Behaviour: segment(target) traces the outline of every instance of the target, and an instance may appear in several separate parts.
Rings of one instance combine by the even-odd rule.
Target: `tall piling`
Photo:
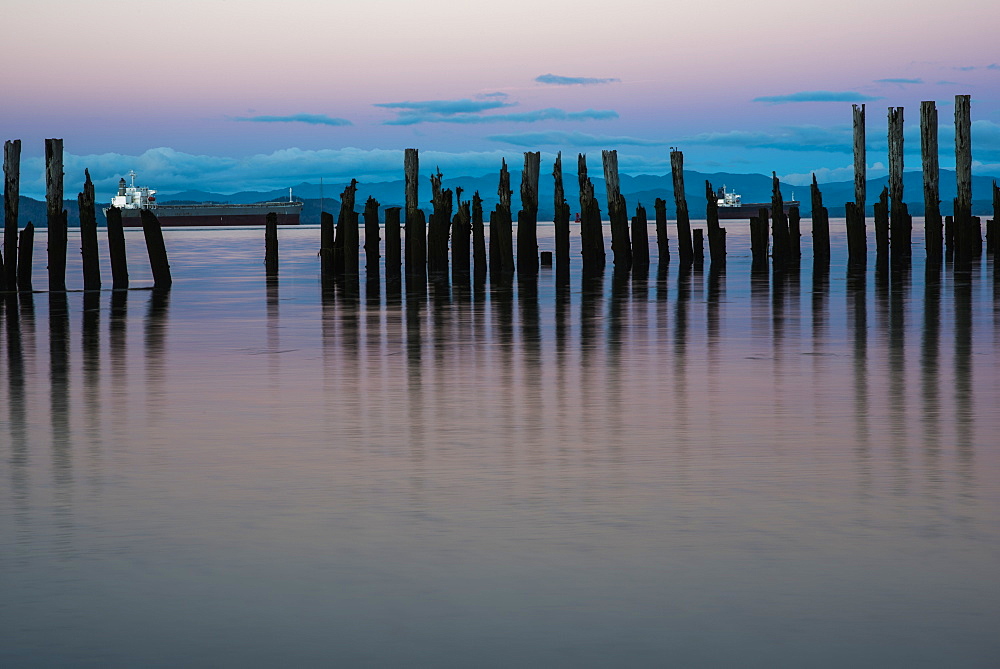
[[[859,269],[867,264],[867,247],[865,218],[863,207],[855,203],[851,202],[845,204],[845,208],[848,249],[848,265]]]
[[[659,263],[662,265],[668,264],[670,259],[669,242],[667,223],[666,201],[661,198],[656,198],[654,202],[656,233]]]
[[[455,198],[457,203],[456,212],[452,220],[452,268],[453,276],[467,278],[471,271],[470,260],[470,245],[472,229],[471,201],[462,201],[461,197],[463,189],[457,186]]]
[[[63,139],[50,138],[45,140],[47,221],[48,227],[48,271],[50,291],[61,292],[66,290],[65,276],[67,245],[67,214],[63,207]]]
[[[377,280],[379,275],[380,243],[380,225],[379,216],[380,206],[378,201],[370,196],[366,201],[363,214],[365,231],[365,239],[364,248],[366,256],[366,274],[369,281],[373,279]]]
[[[126,290],[129,286],[129,280],[127,268],[127,260],[126,247],[121,209],[117,207],[112,207],[107,210],[106,216],[108,240],[113,290]]]
[[[521,208],[518,213],[517,254],[517,270],[520,277],[529,276],[537,273],[539,269],[537,235],[538,191],[540,171],[540,152],[525,152],[520,189],[521,203]]]
[[[811,215],[813,239],[813,251],[815,261],[829,262],[830,256],[829,210],[823,205],[821,192],[818,186],[815,174],[813,174],[810,191],[811,199]]]
[[[750,218],[749,222],[751,243],[752,265],[752,270],[757,271],[766,270],[768,262],[769,246],[769,210],[763,207],[758,210],[758,216]]]
[[[726,255],[726,230],[720,226],[718,208],[718,197],[711,183],[707,179],[705,183],[706,193],[706,216],[708,239],[711,262],[716,265],[725,263]]]
[[[890,251],[890,201],[889,188],[884,187],[879,196],[878,202],[874,203],[873,210],[874,227],[876,246],[876,258],[879,263],[888,262]]]
[[[990,236],[989,250],[994,254],[994,264],[1000,255],[1000,186],[999,188],[995,179],[992,183],[992,196],[993,218],[992,234]],[[995,277],[1000,277],[1000,273],[998,273],[994,270]]]
[[[605,179],[609,221],[610,225],[613,260],[616,269],[628,271],[631,267],[633,260],[626,203],[620,191],[617,150],[603,150],[602,155],[602,162]]]
[[[432,193],[432,211],[427,228],[427,258],[428,270],[431,275],[445,275],[448,270],[448,245],[453,205],[451,189],[442,189],[443,175],[439,170],[430,177]]]
[[[387,283],[398,281],[401,276],[401,226],[400,207],[390,207],[385,210],[385,274]]]
[[[784,203],[780,188],[780,182],[775,172],[772,172],[772,191],[771,212],[773,244],[772,249],[772,261],[775,266],[780,267],[784,266],[791,261],[790,246],[790,239],[787,216],[784,211]]]
[[[641,204],[637,204],[635,215],[631,221],[631,238],[632,266],[637,274],[648,271],[650,260],[648,234],[648,222],[646,209]]]
[[[100,290],[101,286],[101,281],[98,250],[98,237],[95,204],[95,190],[88,169],[85,169],[85,178],[84,189],[78,196],[83,277],[85,291]]]
[[[972,185],[971,120],[970,95],[956,95],[955,100],[955,145],[957,194],[954,205],[954,216],[956,261],[969,259],[976,255],[976,246],[978,231],[973,229],[974,223],[971,212],[972,196]]]
[[[405,212],[404,225],[405,229],[404,250],[406,272],[409,275],[426,273],[426,223],[424,215],[419,206],[418,194],[419,174],[419,159],[417,149],[405,149],[404,161],[405,191]]]
[[[866,198],[866,154],[865,131],[865,105],[853,104],[853,142],[855,202],[860,208],[861,217],[865,216]]]
[[[605,265],[605,254],[600,210],[594,194],[594,187],[588,175],[586,155],[581,153],[578,157],[578,174],[581,226],[581,252],[583,264],[583,270],[585,274],[592,274],[603,269]]]
[[[357,277],[359,269],[360,237],[359,230],[359,215],[355,210],[357,186],[357,181],[353,178],[341,195],[341,207],[337,227],[337,235],[335,241],[335,262],[338,273]]]
[[[279,272],[278,236],[277,229],[277,214],[273,212],[268,212],[265,218],[265,273],[266,277],[277,277]]]
[[[19,203],[19,171],[21,147],[21,140],[6,140],[4,147],[4,210],[3,269],[5,282],[9,290],[13,290],[17,283],[18,246],[17,242]]]
[[[498,189],[499,202],[490,216],[490,274],[493,279],[505,278],[514,272],[513,233],[512,228],[510,176],[505,160],[502,160]]]
[[[149,257],[154,284],[154,291],[168,290],[172,286],[172,281],[166,248],[160,223],[154,213],[147,209],[142,209],[139,214]]]
[[[17,253],[17,289],[21,292],[32,292],[32,276],[31,272],[32,268],[34,225],[29,221],[19,236],[19,243]]]
[[[937,263],[941,262],[943,249],[943,224],[940,208],[938,140],[938,116],[935,101],[921,101],[921,148],[924,206],[925,246],[928,262]]]
[[[472,227],[473,249],[473,269],[475,281],[480,284],[485,281],[488,270],[487,250],[485,238],[484,217],[482,199],[478,191],[474,191],[472,202]]]
[[[570,208],[566,201],[563,179],[561,151],[557,155],[553,168],[554,188],[554,219],[555,253],[557,270],[568,270],[570,259]]]
[[[904,116],[902,107],[889,107],[888,112],[888,136],[890,179],[889,193],[890,197],[890,251],[894,264],[905,264],[910,260],[910,242],[912,234],[912,224],[904,198],[903,173],[904,169],[903,148],[903,130]]]
[[[681,151],[671,148],[670,156],[673,187],[677,219],[678,254],[681,265],[690,265],[694,259],[690,221],[684,188],[683,171],[683,155]]]

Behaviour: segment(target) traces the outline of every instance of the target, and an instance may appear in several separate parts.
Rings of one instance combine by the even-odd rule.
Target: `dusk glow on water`
[[[364,280],[326,293],[320,287],[317,228],[280,229],[280,279],[265,281],[262,230],[165,230],[174,282],[172,291],[79,292],[79,258],[71,258],[69,292],[6,300],[0,317],[0,664],[6,667],[313,666],[629,666],[988,667],[1000,656],[1000,521],[1000,374],[1000,278],[989,255],[965,268],[925,269],[920,221],[915,224],[913,267],[899,274],[879,268],[848,274],[842,220],[836,221],[830,270],[814,269],[805,231],[802,268],[788,273],[751,273],[747,223],[730,221],[725,272],[653,263],[649,277],[605,275],[585,283],[579,273],[579,229],[572,230],[574,268],[566,285],[544,267],[537,280],[502,285],[442,282],[398,287]],[[132,286],[151,286],[141,233],[127,233]],[[552,250],[552,227],[540,226],[539,247]],[[36,290],[45,290],[44,269],[36,269]]]

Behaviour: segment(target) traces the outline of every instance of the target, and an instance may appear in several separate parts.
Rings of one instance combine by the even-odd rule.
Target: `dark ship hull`
[[[278,225],[299,225],[302,202],[272,202],[243,205],[213,204],[179,205],[157,205],[149,208],[163,227],[196,226],[264,226],[269,213],[276,213]],[[140,209],[132,208],[121,209],[123,225],[127,227],[141,227]]]
[[[747,220],[753,217],[758,217],[760,209],[766,209],[769,217],[771,214],[771,202],[766,202],[762,203],[755,203],[741,204],[738,206],[718,206],[718,215],[720,220]],[[783,211],[787,215],[791,207],[800,205],[800,201],[785,201],[783,204]]]

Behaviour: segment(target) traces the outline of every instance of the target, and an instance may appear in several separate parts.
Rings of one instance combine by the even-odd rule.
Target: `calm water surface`
[[[266,284],[260,230],[167,230],[174,284],[168,296],[144,291],[50,294],[5,303],[0,318],[0,665],[7,667],[537,666],[996,667],[1000,658],[1000,280],[989,258],[965,270],[926,271],[917,230],[911,271],[848,273],[840,246],[829,271],[813,268],[808,247],[799,272],[751,274],[745,223],[729,222],[729,262],[725,272],[652,268],[649,278],[615,278],[610,267],[602,278],[584,284],[575,267],[567,286],[544,268],[536,282],[394,288],[362,280],[325,295],[320,287],[316,228],[281,230],[281,279]],[[151,285],[141,233],[128,236],[133,287]],[[36,245],[36,288],[44,290],[44,232]],[[70,289],[83,286],[71,252]],[[551,228],[540,229],[540,247],[553,249]]]

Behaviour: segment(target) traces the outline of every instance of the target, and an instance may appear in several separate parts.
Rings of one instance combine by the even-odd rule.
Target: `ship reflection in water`
[[[733,224],[726,272],[653,267],[649,277],[559,278],[544,268],[537,280],[490,286],[462,280],[418,287],[351,282],[320,289],[315,252],[318,229],[283,229],[281,279],[265,282],[260,230],[166,230],[175,280],[169,295],[144,291],[29,295],[5,301],[0,316],[0,621],[2,666],[617,666],[988,666],[998,655],[1000,456],[998,279],[990,260],[959,273],[952,268],[848,273],[839,248],[832,267],[753,273]],[[141,235],[129,236],[130,252],[142,256]]]

